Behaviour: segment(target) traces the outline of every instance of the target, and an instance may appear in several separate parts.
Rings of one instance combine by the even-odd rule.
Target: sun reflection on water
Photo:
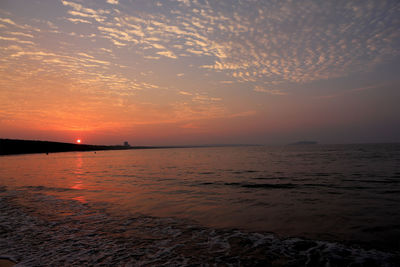
[[[72,186],[69,188],[76,190],[84,190],[85,188],[84,184],[83,163],[82,153],[77,153],[76,156],[76,167],[73,171],[74,176],[74,180]],[[82,203],[86,203],[87,202],[86,198],[82,195],[78,196],[71,199],[76,200]]]

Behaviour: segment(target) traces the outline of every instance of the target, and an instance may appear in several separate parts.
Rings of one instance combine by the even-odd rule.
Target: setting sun
[[[76,143],[80,144],[81,143],[81,139],[77,139],[76,142]]]

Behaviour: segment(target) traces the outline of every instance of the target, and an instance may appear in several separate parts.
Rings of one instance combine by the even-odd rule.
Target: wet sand
[[[15,265],[16,263],[10,260],[6,259],[1,259],[0,257],[0,267],[10,267]]]

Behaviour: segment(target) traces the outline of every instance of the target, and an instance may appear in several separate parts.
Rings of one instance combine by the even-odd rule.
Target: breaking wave
[[[16,262],[20,265],[35,266],[41,265],[54,266],[76,265],[80,266],[89,265],[135,266],[152,265],[184,266],[197,265],[268,266],[400,266],[400,255],[393,252],[385,252],[337,243],[293,237],[289,238],[280,238],[272,233],[248,232],[235,229],[219,229],[201,226],[195,222],[183,219],[154,217],[141,214],[121,213],[109,207],[107,203],[82,203],[78,201],[61,199],[43,194],[37,190],[8,190],[3,187],[0,191],[0,258],[7,258]]]

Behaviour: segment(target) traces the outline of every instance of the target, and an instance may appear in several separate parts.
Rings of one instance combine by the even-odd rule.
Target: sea
[[[375,144],[198,147],[190,148],[135,149],[130,150],[16,155],[0,157],[0,258],[15,262],[20,266],[400,266],[400,144]]]

